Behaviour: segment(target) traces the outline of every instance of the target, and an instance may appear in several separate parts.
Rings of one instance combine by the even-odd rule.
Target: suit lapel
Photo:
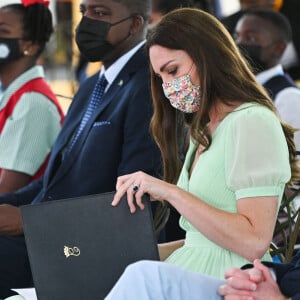
[[[65,166],[64,170],[67,171],[68,169],[73,163],[76,158],[80,152],[83,145],[84,145],[85,141],[88,136],[90,131],[91,131],[95,121],[104,110],[111,102],[115,97],[118,97],[118,93],[120,92],[121,87],[117,86],[113,83],[112,84],[107,92],[106,92],[101,100],[101,104],[95,110],[93,114],[90,118],[84,129],[73,148],[70,154],[66,158]]]
[[[82,107],[87,107],[90,96],[92,92],[94,86],[99,76],[99,72],[92,76],[84,83],[75,96],[69,109],[64,122],[63,127],[51,152],[50,160],[49,161],[47,171],[45,174],[44,179],[47,185],[51,179],[51,175],[56,173],[59,164],[60,169],[64,169],[64,164],[60,167],[61,159],[61,153],[62,151],[68,143],[70,138],[73,134],[73,133],[79,125],[85,111]]]
[[[136,53],[127,63],[116,78],[112,83],[108,90],[104,95],[98,108],[94,112],[92,116],[85,127],[80,137],[74,146],[71,153],[66,157],[63,164],[58,170],[49,184],[49,188],[58,181],[69,169],[76,160],[87,137],[88,137],[89,133],[92,128],[95,121],[99,116],[105,109],[116,97],[121,98],[122,96],[122,90],[126,88],[127,84],[130,79],[137,71],[141,65],[145,65],[147,63],[147,59],[144,53],[144,49],[139,49]],[[61,143],[59,152],[64,146],[68,141],[71,135],[80,123],[82,117],[84,112],[80,111],[82,112],[76,114],[81,116],[75,120],[72,124],[66,131]],[[70,116],[74,116],[73,112]]]

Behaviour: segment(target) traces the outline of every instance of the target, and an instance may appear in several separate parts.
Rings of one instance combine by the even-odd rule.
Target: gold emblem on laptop
[[[76,247],[72,247],[64,246],[64,254],[66,257],[67,258],[71,256],[79,256],[80,254],[80,250],[79,248],[75,246]]]

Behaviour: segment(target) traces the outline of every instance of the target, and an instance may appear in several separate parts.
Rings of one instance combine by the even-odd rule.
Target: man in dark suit
[[[76,41],[81,52],[86,56],[89,61],[102,61],[103,67],[100,73],[101,80],[106,82],[105,87],[102,91],[93,91],[99,78],[99,73],[90,78],[82,85],[77,93],[69,110],[60,134],[53,148],[47,169],[43,178],[13,194],[8,194],[0,196],[0,265],[0,298],[4,298],[13,294],[8,289],[32,286],[32,280],[23,233],[21,217],[18,206],[26,204],[111,191],[115,190],[116,180],[118,176],[140,170],[159,177],[161,165],[159,150],[150,136],[149,125],[152,114],[152,107],[149,77],[148,58],[143,50],[143,46],[151,10],[151,0],[83,0],[80,6],[83,17],[76,30]],[[105,90],[98,106],[91,104],[96,94],[100,95]]]

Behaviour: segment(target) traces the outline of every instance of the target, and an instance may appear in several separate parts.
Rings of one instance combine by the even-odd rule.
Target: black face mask
[[[78,47],[80,51],[90,62],[101,61],[115,46],[107,42],[107,37],[109,30],[111,27],[131,18],[131,16],[121,20],[115,23],[110,23],[102,21],[91,19],[83,16],[76,30],[76,42]]]
[[[239,49],[240,49],[243,56],[245,57],[252,68],[254,73],[256,74],[267,69],[267,67],[265,63],[261,60],[261,53],[263,49],[263,47],[258,45],[252,45],[238,44]]]
[[[21,53],[19,43],[20,38],[0,38],[0,67],[4,65],[9,62],[16,60],[21,57]]]

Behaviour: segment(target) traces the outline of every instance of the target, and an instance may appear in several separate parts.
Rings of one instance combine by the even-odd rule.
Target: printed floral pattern
[[[200,106],[200,101],[201,95],[200,86],[193,85],[190,79],[190,75],[189,74],[175,79],[171,82],[163,83],[162,85],[164,92],[165,96],[169,99],[172,106],[177,109],[187,113],[192,113],[198,111]]]

